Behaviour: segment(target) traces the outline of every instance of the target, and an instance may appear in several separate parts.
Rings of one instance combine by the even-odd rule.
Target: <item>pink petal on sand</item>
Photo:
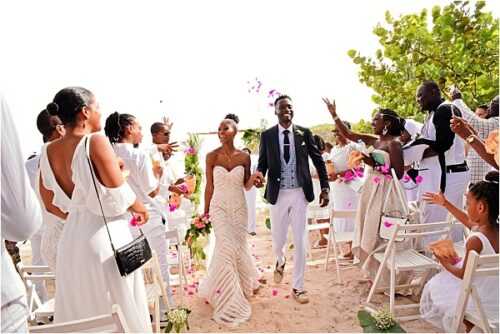
[[[422,183],[423,181],[423,177],[419,175],[415,178],[415,183],[418,184]]]
[[[381,182],[381,178],[377,176],[375,176],[372,181],[374,182],[372,183],[379,184]]]
[[[347,205],[350,209],[352,207],[352,203],[350,202],[348,202]]]
[[[210,303],[206,300],[205,299],[205,304],[209,305],[208,304]]]
[[[291,296],[289,295],[287,295],[283,298],[287,299]]]
[[[216,291],[217,294],[220,294],[221,292],[220,288],[219,290],[218,288]]]
[[[188,295],[194,295],[194,292],[192,291],[188,291]]]
[[[389,227],[393,226],[393,224],[387,221],[383,221],[385,222],[383,223],[386,228],[391,228]]]
[[[278,294],[278,290],[275,288],[273,288],[272,291],[272,296],[277,296]]]

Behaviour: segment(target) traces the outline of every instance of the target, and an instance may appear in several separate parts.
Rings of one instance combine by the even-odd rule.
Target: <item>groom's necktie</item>
[[[289,130],[285,130],[283,131],[284,139],[284,159],[286,163],[288,163],[290,159],[290,144],[289,135],[290,131]]]

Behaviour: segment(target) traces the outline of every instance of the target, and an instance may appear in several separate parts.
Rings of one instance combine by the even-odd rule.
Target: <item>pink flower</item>
[[[379,184],[381,182],[381,178],[379,176],[375,176],[372,181],[374,182],[372,183]]]
[[[406,173],[403,177],[402,181],[403,183],[407,183],[411,180],[410,175],[409,177]]]
[[[419,175],[415,178],[415,183],[418,184],[422,183],[423,181],[423,177]]]
[[[274,105],[274,103],[270,102],[268,104],[269,107],[273,107]]]
[[[388,174],[386,174],[385,177],[386,180],[390,181],[392,178],[392,176]]]
[[[169,211],[172,212],[176,210],[177,208],[177,206],[175,204],[169,203]]]
[[[388,174],[389,172],[389,165],[390,164],[386,163],[384,165],[380,167],[381,172],[384,174]]]
[[[203,229],[206,226],[204,222],[202,221],[195,221],[194,223],[195,227],[199,229]]]
[[[344,177],[343,178],[345,182],[348,182],[353,180],[355,175],[354,174],[351,170],[347,170],[344,174]]]
[[[385,222],[383,223],[386,228],[391,228],[389,227],[393,226],[393,224],[387,221],[383,221]]]
[[[364,174],[364,172],[362,168],[358,167],[359,168],[355,168],[354,171],[354,175],[359,178],[362,178]]]
[[[194,155],[196,154],[196,150],[192,147],[189,147],[185,149],[184,152],[185,153],[188,155]]]
[[[138,222],[136,217],[134,216],[133,215],[129,223],[131,227],[132,226],[134,227],[138,226]]]
[[[272,291],[272,295],[273,297],[278,295],[278,290],[275,288],[273,288]]]

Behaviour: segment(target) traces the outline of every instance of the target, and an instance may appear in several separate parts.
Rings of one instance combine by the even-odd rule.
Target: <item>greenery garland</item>
[[[198,153],[202,142],[199,136],[189,132],[187,141],[185,142],[186,148],[184,152],[185,154],[185,174],[194,176],[196,180],[196,183],[194,191],[189,198],[193,204],[196,212],[196,209],[200,203],[200,198],[202,178],[202,170],[200,164]]]

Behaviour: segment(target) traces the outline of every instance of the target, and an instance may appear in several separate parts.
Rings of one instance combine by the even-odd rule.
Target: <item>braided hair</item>
[[[113,112],[106,120],[104,129],[106,135],[109,139],[111,143],[116,143],[121,142],[125,134],[126,127],[132,125],[135,118],[133,115],[127,114],[121,114],[117,112]]]
[[[479,201],[483,201],[487,204],[488,210],[489,221],[491,225],[498,229],[499,201],[498,202],[499,194],[499,175],[498,171],[491,171],[487,173],[484,180],[473,184],[469,189],[469,193],[471,193],[475,199]]]

